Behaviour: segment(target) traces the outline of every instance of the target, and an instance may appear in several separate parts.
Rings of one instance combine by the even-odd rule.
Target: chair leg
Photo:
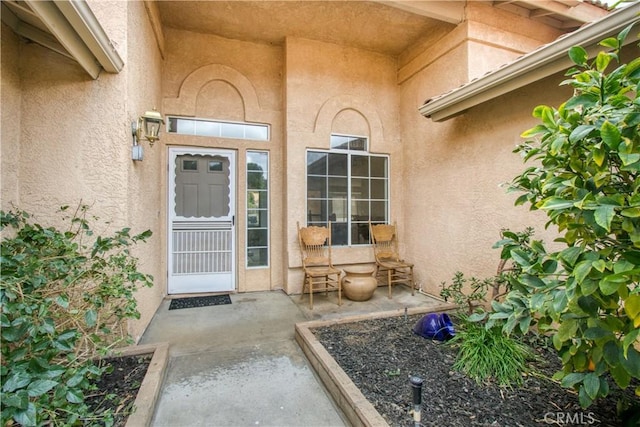
[[[311,277],[308,278],[309,282],[309,296],[310,310],[313,310],[313,278]]]
[[[302,301],[303,297],[304,299],[305,291],[308,286],[307,279],[308,281],[308,276],[305,274],[303,282],[303,286],[300,298]]]
[[[338,295],[338,305],[340,306],[342,305],[341,298],[341,289],[342,285],[339,273],[336,277],[337,277]]]
[[[388,269],[388,279],[387,277],[388,283],[388,298],[391,299],[392,297],[392,274],[394,270],[390,269]]]

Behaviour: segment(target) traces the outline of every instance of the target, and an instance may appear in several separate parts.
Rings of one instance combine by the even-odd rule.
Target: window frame
[[[270,152],[267,150],[246,150],[245,157],[245,201],[248,200],[249,193],[252,191],[262,191],[262,189],[254,189],[249,187],[249,175],[251,171],[248,168],[250,154],[262,154],[266,155],[266,171],[262,171],[266,176],[266,207],[262,208],[258,207],[249,209],[248,202],[245,208],[245,243],[245,269],[259,269],[270,268],[270,256],[271,252],[270,241],[270,177]],[[266,246],[250,246],[249,241],[249,236],[250,230],[259,230],[266,229]],[[266,264],[258,265],[249,265],[249,251],[252,249],[266,249]],[[266,227],[250,227],[249,222],[249,211],[255,211],[264,212],[266,216]]]
[[[335,136],[359,138],[364,138],[366,142],[365,150],[355,150],[336,148],[325,149],[309,148],[305,149],[305,222],[307,226],[327,224],[321,220],[319,221],[309,221],[309,178],[315,176],[323,176],[328,179],[333,176],[328,174],[328,166],[324,175],[309,174],[309,153],[342,154],[346,155],[347,169],[346,181],[347,179],[347,193],[345,201],[347,210],[346,215],[347,233],[346,231],[347,244],[336,244],[332,235],[332,245],[343,247],[358,247],[371,245],[371,241],[364,243],[354,243],[352,240],[352,227],[354,223],[360,223],[353,220],[352,210],[354,201],[352,193],[352,185],[354,179],[362,179],[363,177],[358,176],[354,178],[352,171],[352,156],[366,156],[371,165],[371,158],[381,158],[385,159],[385,176],[380,179],[385,180],[385,199],[372,199],[372,194],[368,194],[369,211],[367,223],[371,218],[371,202],[383,200],[386,204],[384,215],[384,222],[376,221],[374,223],[389,223],[391,202],[391,197],[390,184],[391,180],[390,167],[390,155],[382,153],[373,153],[368,151],[369,145],[369,138],[365,136],[338,134],[332,134],[331,137]],[[318,200],[327,202],[331,199],[329,195],[329,189],[327,186],[327,194],[321,198],[311,198],[311,200]],[[373,178],[370,169],[367,178],[369,181]],[[328,212],[327,213],[327,221],[330,220]]]
[[[183,135],[188,135],[213,138],[234,139],[263,142],[271,142],[271,129],[270,124],[253,122],[245,122],[222,120],[203,118],[189,117],[174,115],[168,115],[166,121],[165,130],[168,134]],[[214,124],[218,126],[220,134],[216,135],[202,134],[195,131],[195,122]],[[176,129],[172,131],[171,126],[173,120],[189,122],[194,122],[194,132],[180,132]],[[246,129],[259,128],[266,130],[266,138],[254,138],[246,136]],[[242,130],[243,136],[234,136],[222,134],[224,128],[232,128],[238,130]]]

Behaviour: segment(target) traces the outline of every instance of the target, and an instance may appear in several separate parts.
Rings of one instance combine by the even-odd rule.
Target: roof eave
[[[102,69],[110,73],[118,73],[124,68],[124,62],[113,45],[102,27],[85,0],[58,0],[54,1],[24,0],[20,2],[2,2],[2,22],[6,23],[17,34],[76,61],[93,79],[97,79]],[[18,14],[29,19],[31,23],[21,20]]]
[[[460,114],[470,108],[558,72],[571,66],[571,62],[567,54],[571,47],[579,45],[592,52],[598,48],[598,43],[604,38],[616,35],[627,26],[639,20],[638,15],[639,10],[638,5],[634,4],[622,9],[616,10],[606,17],[587,25],[504,66],[439,97],[430,99],[418,109],[420,114],[437,122],[441,122]],[[630,36],[625,43],[633,42]]]

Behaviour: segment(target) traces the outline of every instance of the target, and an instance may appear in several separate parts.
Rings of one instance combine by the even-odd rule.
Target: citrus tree
[[[527,332],[534,325],[541,331],[550,333],[562,360],[563,370],[556,375],[563,386],[577,388],[581,405],[586,407],[609,392],[608,372],[619,388],[628,388],[640,375],[640,139],[640,57],[623,64],[620,55],[624,40],[632,29],[631,25],[615,37],[608,38],[599,43],[605,48],[592,59],[582,47],[571,47],[569,55],[575,66],[566,73],[567,79],[561,84],[573,87],[574,95],[557,108],[544,105],[536,107],[532,113],[540,123],[521,134],[527,140],[516,148],[526,161],[533,163],[512,181],[511,190],[522,192],[515,204],[529,204],[532,210],[543,210],[549,216],[547,225],[558,228],[561,250],[549,252],[541,242],[527,239],[526,246],[516,240],[515,233],[506,232],[496,246],[502,248],[502,258],[512,260],[515,269],[508,275],[510,292],[500,301],[493,301],[488,326],[502,324],[504,332]]]

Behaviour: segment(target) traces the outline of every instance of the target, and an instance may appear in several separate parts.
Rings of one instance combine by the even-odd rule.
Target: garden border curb
[[[169,343],[159,343],[128,347],[116,350],[109,356],[118,357],[134,356],[148,354],[153,354],[146,373],[136,396],[134,403],[135,410],[127,419],[125,427],[145,427],[150,426],[155,410],[155,405],[163,383],[168,362],[169,348]]]
[[[454,310],[459,307],[453,304],[444,304],[437,307],[418,307],[338,318],[339,319],[307,321],[295,324],[295,339],[336,404],[342,411],[347,420],[354,426],[388,426],[388,424],[328,352],[311,331],[315,328],[372,319],[402,316]]]

